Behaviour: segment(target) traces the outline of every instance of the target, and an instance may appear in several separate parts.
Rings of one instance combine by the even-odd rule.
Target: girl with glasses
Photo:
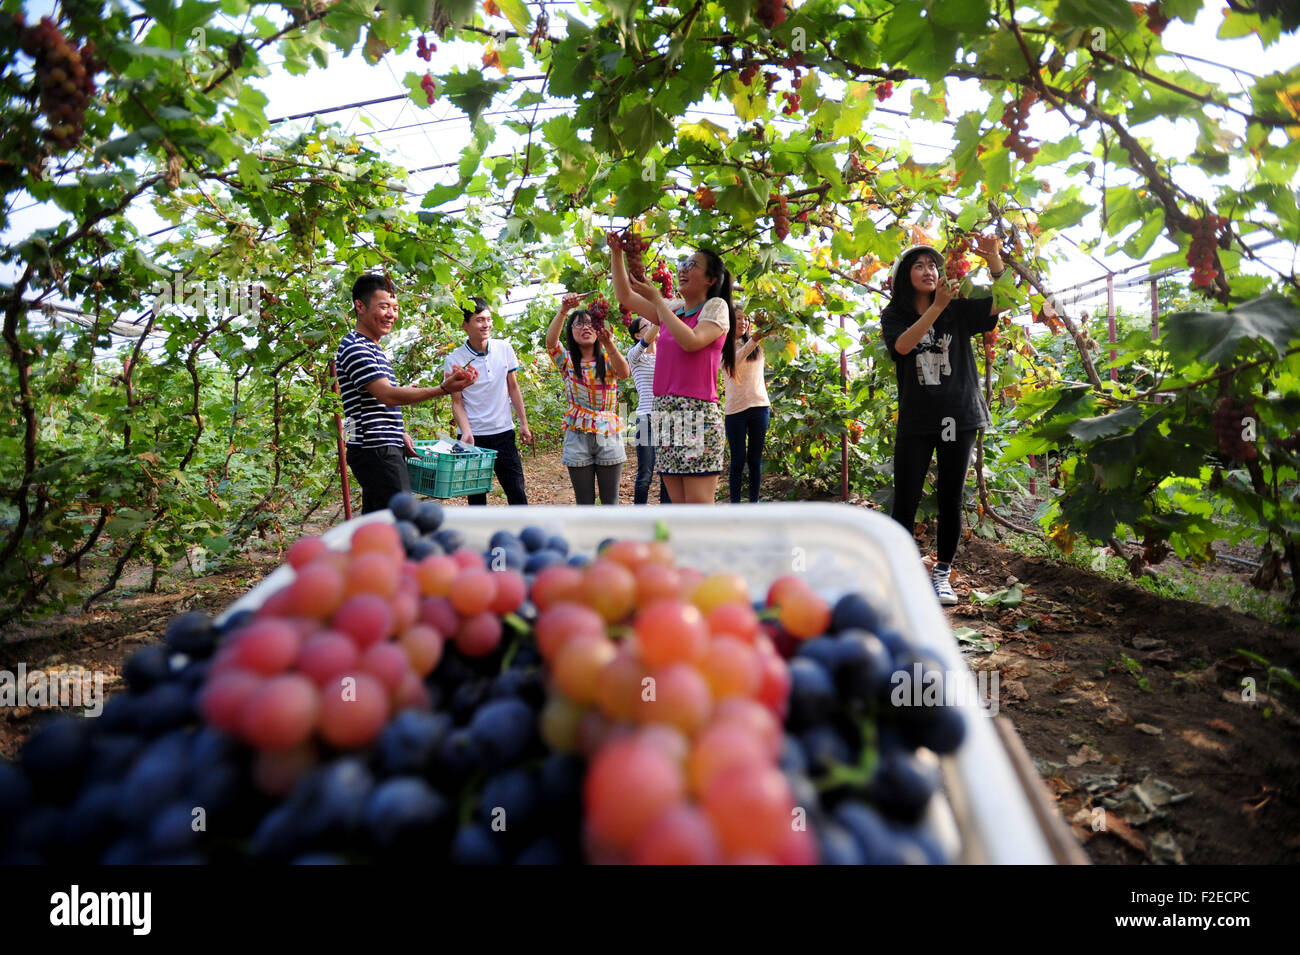
[[[725,450],[723,415],[718,405],[717,384],[719,365],[725,352],[729,364],[734,363],[736,319],[731,301],[732,278],[717,253],[701,249],[680,263],[679,271],[680,298],[666,301],[654,282],[630,280],[619,235],[611,232],[608,239],[611,250],[614,291],[620,303],[662,329],[654,377],[654,424],[657,463],[672,503],[714,503]]]
[[[569,472],[577,504],[594,505],[598,484],[601,504],[617,505],[623,464],[626,460],[621,423],[617,410],[617,381],[630,376],[629,364],[613,345],[611,330],[602,323],[599,332],[593,314],[585,309],[573,311],[580,303],[580,295],[566,294],[546,333],[547,351],[564,381],[568,407],[564,420],[562,460]],[[563,348],[560,340],[563,325]]]

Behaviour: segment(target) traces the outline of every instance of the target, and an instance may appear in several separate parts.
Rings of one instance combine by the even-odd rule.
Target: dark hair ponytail
[[[705,257],[707,262],[706,274],[712,281],[705,299],[720,298],[726,303],[728,314],[728,329],[721,356],[723,365],[729,375],[733,373],[735,361],[736,320],[734,306],[732,300],[732,277],[717,252],[709,249],[699,249],[699,253]]]

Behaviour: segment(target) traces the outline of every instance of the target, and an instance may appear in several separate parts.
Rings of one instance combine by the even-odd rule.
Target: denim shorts
[[[605,466],[624,463],[627,458],[621,434],[605,435],[579,431],[566,428],[562,448],[562,464],[566,467],[583,467],[591,465]]]

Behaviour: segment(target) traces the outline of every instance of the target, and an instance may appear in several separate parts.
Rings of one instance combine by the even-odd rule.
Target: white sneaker
[[[952,587],[949,578],[949,569],[936,567],[931,574],[933,587],[941,605],[946,606],[956,605],[959,601],[958,597]]]

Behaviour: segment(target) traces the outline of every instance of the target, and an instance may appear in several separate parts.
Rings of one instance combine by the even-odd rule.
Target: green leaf
[[[953,632],[954,638],[959,642],[981,653],[991,653],[996,650],[997,644],[987,638],[981,633],[969,627],[958,627]]]
[[[1164,343],[1175,357],[1184,361],[1192,359],[1207,365],[1219,365],[1232,359],[1243,340],[1259,341],[1269,345],[1279,355],[1300,337],[1300,311],[1288,300],[1276,295],[1261,297],[1222,312],[1193,311],[1173,315],[1164,322]]]
[[[1139,405],[1127,405],[1119,410],[1099,417],[1081,418],[1071,423],[1067,429],[1068,433],[1081,441],[1094,441],[1134,427],[1143,420],[1144,412]]]
[[[1073,26],[1086,28],[1083,45],[1087,46],[1090,40],[1086,33],[1087,28],[1108,27],[1117,33],[1128,35],[1137,30],[1137,17],[1126,0],[1060,0],[1056,9],[1056,19]],[[1106,40],[1106,49],[1120,46],[1119,38],[1108,36]]]
[[[931,7],[930,14],[934,21],[953,30],[981,34],[986,30],[991,14],[991,0],[942,0]]]
[[[1038,214],[1038,225],[1042,231],[1056,230],[1076,225],[1095,208],[1090,204],[1078,198],[1078,187],[1073,187],[1058,194],[1052,204]]]
[[[529,36],[532,22],[532,16],[523,0],[496,0],[497,6],[521,36]]]
[[[486,80],[480,70],[475,69],[465,73],[454,72],[443,77],[439,94],[445,97],[468,115],[471,125],[476,125],[479,118],[497,94],[510,88],[510,83],[506,80]]]
[[[911,113],[912,117],[938,123],[947,117],[947,110],[944,100],[946,92],[942,83],[938,83],[925,90],[918,88],[913,91],[911,98]]]
[[[1125,253],[1135,260],[1143,258],[1163,229],[1165,224],[1165,215],[1162,208],[1157,208],[1147,218],[1144,223],[1125,243],[1123,247]]]

